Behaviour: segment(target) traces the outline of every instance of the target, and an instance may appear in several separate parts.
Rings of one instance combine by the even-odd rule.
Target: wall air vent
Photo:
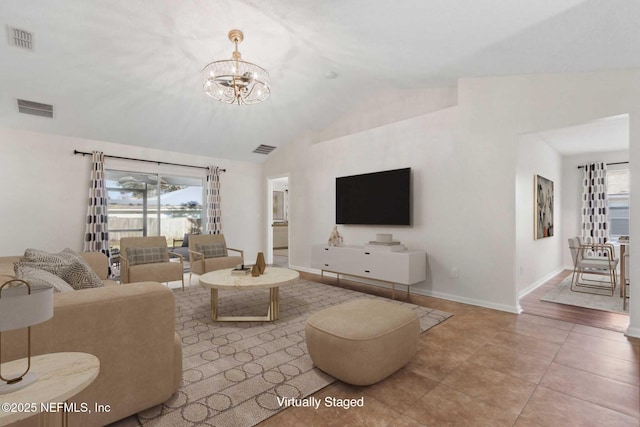
[[[267,155],[271,153],[272,151],[276,149],[276,148],[277,147],[268,145],[260,144],[254,151],[253,149],[253,153],[255,153]]]
[[[54,118],[53,105],[45,104],[26,100],[18,99],[17,102],[18,107],[18,111],[21,113],[39,116],[43,117]]]
[[[33,51],[33,33],[25,30],[20,29],[7,26],[8,37],[8,41],[10,45],[27,50]]]

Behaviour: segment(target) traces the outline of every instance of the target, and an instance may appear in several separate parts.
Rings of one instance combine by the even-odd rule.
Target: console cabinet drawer
[[[313,245],[312,250],[312,268],[344,274],[408,285],[426,280],[426,252],[418,251],[390,252],[366,250],[362,247],[354,246],[344,246],[336,247],[325,245]]]

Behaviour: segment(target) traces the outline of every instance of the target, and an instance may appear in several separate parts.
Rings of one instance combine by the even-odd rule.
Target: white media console
[[[369,250],[362,246],[330,246],[325,244],[312,246],[311,267],[320,269],[322,274],[326,271],[336,273],[339,281],[340,274],[364,278],[391,283],[393,290],[392,298],[395,298],[395,284],[407,285],[407,295],[411,284],[426,280],[426,251],[408,251],[395,252],[380,250]]]

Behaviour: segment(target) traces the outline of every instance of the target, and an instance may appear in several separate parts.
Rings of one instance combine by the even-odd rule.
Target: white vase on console
[[[343,238],[339,233],[337,227],[337,225],[335,225],[329,237],[328,242],[329,246],[340,246],[343,242]]]

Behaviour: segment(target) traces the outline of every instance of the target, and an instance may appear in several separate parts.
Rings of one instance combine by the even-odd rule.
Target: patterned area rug
[[[281,411],[276,397],[306,397],[336,380],[315,368],[308,354],[304,338],[304,326],[309,315],[324,308],[358,298],[380,298],[375,296],[299,279],[297,284],[280,287],[280,319],[274,322],[213,322],[210,318],[210,291],[197,286],[175,291],[177,308],[176,329],[183,341],[183,386],[168,402],[138,414],[139,421],[146,426],[252,426]],[[219,291],[219,307],[221,315],[265,315],[268,307],[268,289],[252,291]],[[447,319],[452,314],[401,302],[386,300],[412,308],[420,318],[422,332]]]
[[[559,284],[545,294],[540,300],[545,301],[606,311],[628,314],[623,308],[623,301],[620,295],[619,284],[616,288],[613,297],[605,293],[602,295],[571,291],[570,287],[572,276],[570,275]],[[593,291],[598,293],[598,290]]]

